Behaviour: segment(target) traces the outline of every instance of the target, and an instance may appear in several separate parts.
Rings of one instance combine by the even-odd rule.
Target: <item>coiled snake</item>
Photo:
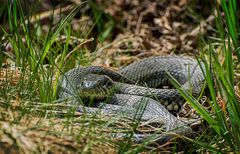
[[[96,101],[96,104],[92,107],[79,107],[78,111],[91,113],[94,112],[100,112],[104,114],[115,114],[120,115],[122,114],[128,117],[133,117],[137,114],[141,115],[141,120],[144,120],[161,123],[165,125],[166,131],[175,133],[187,136],[191,134],[192,132],[191,128],[182,122],[173,115],[179,112],[184,102],[185,102],[176,89],[170,87],[170,89],[163,88],[163,86],[169,85],[170,74],[181,84],[183,89],[191,91],[193,95],[198,95],[203,87],[204,80],[204,76],[198,62],[192,58],[179,56],[158,56],[144,59],[140,61],[131,64],[123,68],[118,71],[114,71],[106,68],[97,66],[79,67],[73,69],[65,73],[60,80],[58,88],[58,98],[69,98],[71,104],[80,104],[80,99],[91,99],[93,98],[101,101]],[[171,136],[162,134],[156,136],[153,140],[162,143],[171,138]],[[143,140],[146,136],[143,134],[135,134],[133,140],[138,142]],[[107,103],[100,102],[105,98],[109,98]]]

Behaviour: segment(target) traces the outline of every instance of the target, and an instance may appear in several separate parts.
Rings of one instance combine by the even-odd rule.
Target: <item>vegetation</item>
[[[54,5],[51,11],[47,10],[34,12],[41,3],[37,1],[35,5],[28,5],[28,1],[6,0],[0,9],[1,22],[0,29],[1,42],[0,47],[0,144],[0,152],[41,153],[45,152],[62,153],[82,152],[105,153],[136,153],[144,151],[153,152],[160,150],[174,152],[184,150],[188,152],[229,152],[240,153],[240,106],[239,102],[240,84],[240,68],[239,15],[238,2],[234,0],[215,2],[211,4],[213,10],[208,14],[214,14],[215,25],[213,23],[213,36],[206,32],[204,36],[194,35],[186,35],[182,41],[191,37],[201,39],[203,43],[198,43],[203,47],[198,57],[202,67],[206,69],[205,75],[206,79],[206,90],[201,96],[209,94],[206,105],[201,104],[201,97],[197,98],[192,97],[190,93],[181,89],[177,82],[173,78],[173,83],[187,101],[207,123],[202,122],[200,126],[205,130],[199,134],[194,139],[184,138],[188,145],[175,142],[163,146],[131,143],[130,140],[118,142],[107,137],[105,132],[113,132],[120,128],[130,134],[135,130],[142,131],[137,126],[138,122],[116,118],[103,117],[96,115],[87,116],[74,110],[67,110],[66,104],[60,103],[56,96],[58,79],[62,73],[77,65],[99,64],[99,58],[108,58],[120,55],[118,63],[116,58],[100,61],[101,66],[109,62],[111,66],[116,67],[130,63],[134,58],[143,55],[152,55],[153,52],[138,53],[138,50],[155,50],[160,49],[152,40],[148,42],[140,37],[141,33],[146,25],[137,23],[135,35],[126,33],[122,38],[115,33],[124,31],[124,26],[131,26],[130,21],[119,22],[112,16],[119,14],[108,15],[96,1],[86,1],[79,3],[70,4],[66,2]],[[194,24],[198,25],[203,14],[197,14],[192,7],[194,4],[187,4],[186,10],[197,15],[190,18],[195,20]],[[168,26],[162,34],[153,28],[154,34],[149,36],[159,38],[167,31],[168,39],[171,34]],[[162,21],[169,22],[161,18],[155,20],[155,24],[162,28]],[[108,48],[122,50],[118,53],[107,50],[108,54],[102,51]],[[179,46],[172,46],[172,53],[177,53]],[[147,12],[148,18],[142,17],[143,22],[153,15]],[[171,45],[171,41],[167,42],[165,38],[160,40]],[[128,10],[134,9],[133,5],[129,5]],[[78,17],[78,24],[74,25],[74,21]],[[138,42],[143,41],[144,46]],[[150,129],[148,126],[142,129]],[[160,5],[167,5],[165,2]],[[149,5],[153,3],[148,1]],[[180,20],[184,20],[179,16]]]

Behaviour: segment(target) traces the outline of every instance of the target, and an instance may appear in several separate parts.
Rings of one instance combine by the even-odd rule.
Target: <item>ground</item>
[[[12,31],[8,16],[1,12],[1,26],[4,30],[1,36],[1,49],[5,54],[0,53],[1,58],[0,79],[0,127],[0,153],[78,153],[82,152],[89,153],[111,153],[124,152],[133,153],[142,152],[149,153],[159,151],[174,152],[178,151],[183,152],[188,148],[187,152],[199,151],[206,152],[189,141],[187,145],[176,145],[171,143],[150,146],[134,144],[127,141],[118,142],[103,135],[104,132],[110,132],[117,128],[126,128],[131,129],[132,123],[128,120],[112,120],[107,117],[95,116],[87,117],[83,114],[73,111],[69,112],[64,104],[56,105],[55,87],[60,74],[78,65],[93,65],[109,67],[116,70],[140,59],[158,55],[186,55],[194,57],[203,57],[207,50],[206,39],[212,37],[207,41],[213,41],[217,35],[214,16],[212,12],[212,3],[206,0],[200,1],[174,0],[170,1],[164,0],[119,0],[105,1],[101,0],[82,2],[77,0],[52,2],[47,0],[37,2],[33,0],[29,3],[17,4],[22,6],[25,17],[29,17],[29,29],[33,30],[29,40],[28,31],[20,26]],[[207,130],[209,134],[215,134],[204,122],[191,125],[196,130],[204,134],[203,128]],[[180,116],[196,118],[196,113],[187,104]],[[139,124],[138,131],[153,131],[152,127]],[[219,96],[219,101],[224,111],[226,102]],[[48,39],[49,44],[44,42],[47,35],[52,36],[53,40]],[[208,107],[206,94],[201,101]],[[236,84],[236,93],[239,98],[239,89]],[[37,65],[34,61],[39,63],[38,70],[33,70]],[[13,44],[14,38],[20,45]],[[62,19],[69,15],[65,23]],[[18,19],[20,24],[21,13],[19,13]],[[80,7],[71,12],[76,5]],[[237,73],[236,78],[237,81],[240,77]],[[25,59],[22,57],[27,57],[34,60]],[[63,29],[60,23],[64,24]],[[14,37],[21,36],[21,38]]]

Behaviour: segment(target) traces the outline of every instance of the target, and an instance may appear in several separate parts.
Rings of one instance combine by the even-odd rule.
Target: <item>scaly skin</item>
[[[86,67],[80,67],[72,69],[63,76],[58,88],[58,94],[59,98],[71,98],[70,103],[75,104],[79,104],[79,96],[84,89],[87,85],[91,88],[95,88],[98,83],[106,89],[110,86],[114,85],[117,89],[108,103],[108,104],[101,105],[102,103],[96,105],[98,108],[85,107],[85,110],[81,107],[77,110],[81,112],[93,113],[100,112],[103,114],[109,115],[110,114],[121,115],[133,118],[137,115],[141,115],[140,120],[152,121],[164,124],[166,131],[170,131],[182,135],[189,136],[192,132],[191,128],[186,125],[170,113],[177,113],[180,109],[184,101],[176,89],[158,89],[159,86],[169,82],[169,77],[166,72],[167,72],[176,78],[185,90],[190,90],[195,96],[201,91],[204,81],[204,77],[200,68],[195,60],[189,57],[171,56],[167,56],[165,57],[154,57],[145,59],[131,64],[117,72],[101,67],[92,66]],[[170,135],[159,134],[152,140],[162,143],[172,138]],[[135,134],[133,137],[133,141],[140,142],[148,136],[141,134]],[[93,78],[87,82],[89,74],[93,74]],[[124,136],[124,134],[117,134],[117,136]],[[138,110],[140,106],[142,110]],[[96,75],[96,82],[94,79]],[[84,88],[82,88],[84,84]]]

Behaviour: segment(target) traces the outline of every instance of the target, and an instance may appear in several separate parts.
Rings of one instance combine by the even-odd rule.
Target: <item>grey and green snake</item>
[[[167,89],[163,87],[169,86],[170,80],[169,73],[179,82],[184,90],[191,90],[193,95],[198,95],[202,89],[204,82],[204,76],[200,67],[195,59],[189,57],[177,56],[158,56],[144,59],[129,65],[117,71],[97,66],[77,67],[65,73],[60,80],[58,88],[58,97],[62,99],[68,98],[71,104],[79,105],[78,112],[96,113],[100,111],[102,114],[111,115],[122,115],[133,118],[137,113],[141,116],[140,120],[164,124],[167,132],[173,132],[181,135],[190,136],[192,129],[173,115],[178,113],[185,101],[181,96],[177,90],[171,87]],[[90,107],[83,107],[79,103],[81,99],[93,99],[98,100],[94,106]],[[172,137],[169,135],[159,134],[152,140],[162,143]],[[134,141],[139,142],[146,138],[146,135],[142,134],[136,134],[133,138]],[[108,98],[106,103],[101,102],[106,98]]]

